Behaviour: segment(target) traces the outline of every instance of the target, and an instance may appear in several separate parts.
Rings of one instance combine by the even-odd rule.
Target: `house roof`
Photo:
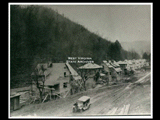
[[[17,97],[22,95],[18,94],[20,93],[13,93],[15,94],[11,94],[10,97],[11,98]]]
[[[53,85],[59,83],[61,83],[59,82],[63,79],[61,78],[65,78],[62,80],[66,80],[67,81],[68,80],[69,82],[69,77],[64,77],[64,73],[65,71],[68,75],[69,73],[68,69],[64,68],[66,67],[65,64],[66,63],[52,63],[51,71],[49,76],[46,78],[45,85]]]
[[[114,68],[116,72],[121,72],[122,71],[121,68]]]
[[[80,67],[78,68],[80,69],[98,69],[103,67],[101,66],[100,66],[94,63],[88,63]]]
[[[115,61],[110,63],[113,67],[119,67],[119,64]]]
[[[103,63],[107,63],[107,61],[105,60],[103,60]]]
[[[133,63],[131,62],[133,61],[129,60],[126,62],[131,65]]]
[[[110,63],[106,63],[106,64],[109,68],[113,68],[113,67]]]
[[[100,72],[100,76],[105,76],[105,74],[101,73]]]
[[[78,80],[82,79],[80,75],[73,69],[71,65],[67,62],[66,64],[68,68],[71,73],[72,77],[73,75],[74,80]]]
[[[104,70],[107,72],[109,72],[109,68],[106,64],[106,62],[102,61],[104,62],[100,65],[104,66]],[[106,68],[106,66],[107,66],[107,67]]]
[[[102,62],[110,68],[116,67],[114,68],[120,67],[118,63],[115,61],[111,62],[111,60],[108,61],[108,62],[105,60]]]
[[[77,76],[78,74],[71,66],[69,63],[66,63],[67,66],[72,75],[75,76],[73,75]]]
[[[107,63],[107,61],[103,61],[103,64],[101,65],[105,65],[110,68],[114,68],[113,67],[110,63]],[[107,68],[106,70],[108,71]]]
[[[76,76],[73,76],[74,80],[81,80],[82,79],[80,75]]]
[[[114,65],[117,67],[119,67],[119,64],[115,61],[114,60]]]
[[[128,64],[124,61],[119,61],[116,63],[120,65],[121,64]]]

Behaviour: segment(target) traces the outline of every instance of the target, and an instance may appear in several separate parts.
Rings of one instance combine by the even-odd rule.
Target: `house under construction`
[[[55,96],[61,98],[63,97],[64,98],[68,95],[70,95],[72,88],[71,84],[71,80],[77,81],[77,83],[82,83],[78,81],[82,80],[81,79],[81,78],[78,74],[72,67],[69,63],[40,63],[42,64],[38,64],[36,69],[38,69],[38,75],[39,77],[43,77],[45,79],[44,86],[44,92],[48,93],[44,99],[47,98],[48,95],[53,96],[55,99]],[[36,74],[32,73],[32,77],[33,76]],[[42,69],[43,67],[44,71]],[[79,86],[81,85],[76,85]]]

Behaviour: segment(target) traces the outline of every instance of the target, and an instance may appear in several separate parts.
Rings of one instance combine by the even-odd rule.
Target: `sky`
[[[58,13],[62,14],[66,17],[73,21],[82,25],[90,31],[95,33],[106,39],[115,42],[113,41],[119,40],[120,42],[131,41],[150,41],[151,39],[151,5],[107,5],[78,5],[68,5],[62,4],[64,5],[47,5],[47,7],[49,7],[53,9],[58,11]]]

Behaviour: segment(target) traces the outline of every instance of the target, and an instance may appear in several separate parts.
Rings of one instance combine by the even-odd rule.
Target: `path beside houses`
[[[39,104],[31,104],[11,113],[11,116],[30,116],[35,117],[39,116],[44,117],[52,117],[61,116],[59,117],[68,116],[75,116],[96,115],[107,115],[111,109],[111,114],[124,114],[123,110],[122,112],[124,105],[129,107],[128,108],[124,108],[125,113],[129,114],[130,115],[139,114],[144,115],[142,114],[149,115],[151,114],[150,107],[151,103],[150,98],[150,78],[149,71],[141,74],[137,74],[137,80],[139,79],[139,82],[143,81],[141,86],[137,85],[133,87],[129,87],[129,89],[125,89],[129,86],[127,85],[129,84],[117,85],[111,87],[107,86],[100,87],[96,89],[90,90],[72,95],[65,98],[66,99],[61,99],[49,101],[45,103]],[[72,111],[72,106],[75,101],[80,97],[84,95],[87,95],[91,97],[91,100],[92,104],[89,110],[86,111],[82,113],[77,113],[73,114]],[[113,108],[117,108],[115,109],[113,111]],[[140,78],[144,77],[141,80]]]

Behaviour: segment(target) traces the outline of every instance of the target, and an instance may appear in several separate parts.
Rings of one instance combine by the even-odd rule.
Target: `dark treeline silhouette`
[[[11,88],[18,87],[17,85],[25,86],[30,79],[30,75],[37,63],[50,61],[55,62],[63,61],[64,63],[67,59],[67,57],[91,57],[95,62],[99,64],[105,59],[113,59],[117,61],[127,59],[135,59],[139,57],[137,53],[132,51],[129,52],[124,50],[123,49],[118,41],[112,42],[102,38],[98,35],[89,31],[81,25],[73,22],[66,18],[62,15],[58,14],[58,12],[53,10],[49,8],[46,8],[42,6],[35,6],[33,5],[29,6],[25,6],[11,5],[10,14],[10,61],[11,67],[10,71],[11,77]]]
[[[144,52],[142,56],[142,58],[147,60],[149,63],[151,59],[151,54],[146,52]]]

